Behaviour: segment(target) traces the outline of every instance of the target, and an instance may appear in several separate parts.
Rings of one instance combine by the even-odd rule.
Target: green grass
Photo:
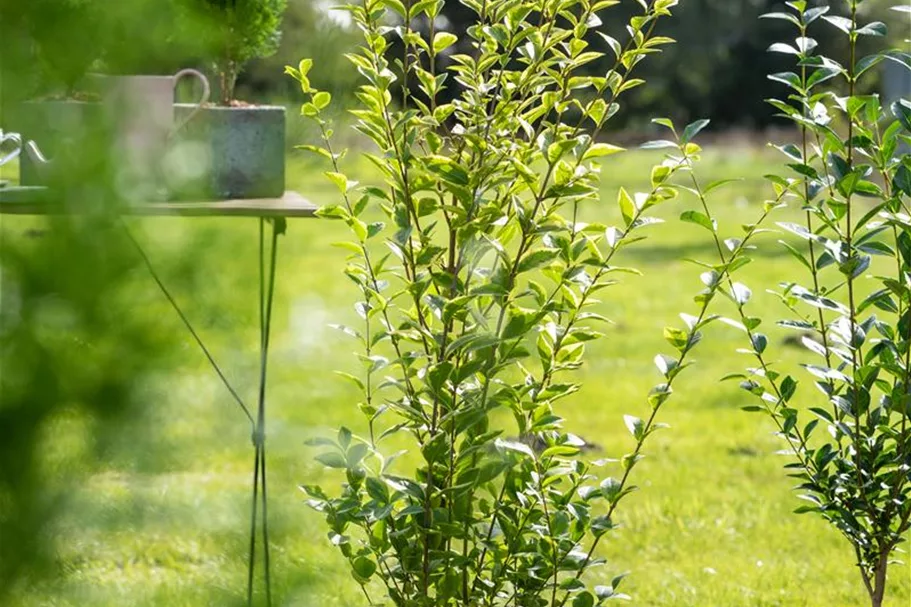
[[[775,450],[781,448],[767,419],[740,411],[745,395],[719,378],[749,363],[733,353],[741,336],[720,326],[711,329],[660,418],[672,427],[651,439],[634,478],[641,488],[620,510],[621,529],[602,545],[608,561],[603,577],[630,570],[623,589],[634,597],[632,605],[675,607],[862,606],[866,599],[847,543],[833,528],[811,515],[793,515],[798,502]],[[244,594],[252,460],[249,427],[147,276],[137,276],[132,292],[137,309],[155,330],[174,337],[171,367],[156,369],[142,392],[146,412],[109,447],[104,463],[71,487],[70,499],[52,533],[57,568],[49,580],[21,584],[14,592],[12,606],[79,605],[235,605]],[[364,605],[364,599],[326,538],[319,516],[304,505],[298,484],[339,481],[315,464],[303,440],[343,425],[363,428],[355,406],[357,395],[330,371],[353,368],[352,344],[326,324],[350,321],[355,291],[341,273],[345,252],[330,244],[346,237],[343,224],[293,219],[281,243],[268,405],[270,519],[276,604],[319,607]],[[602,446],[606,455],[617,456],[630,446],[621,415],[646,412],[645,393],[659,379],[651,358],[667,349],[660,334],[664,325],[679,324],[678,312],[693,312],[699,269],[680,258],[712,256],[704,232],[674,220],[653,228],[649,239],[628,250],[622,262],[644,272],[605,292],[600,311],[617,322],[606,338],[590,349],[581,379],[585,387],[562,405],[569,429]],[[131,219],[185,309],[247,401],[254,401],[257,369],[256,286],[257,223],[252,219]],[[723,230],[732,235],[755,216],[766,191],[761,176],[773,170],[776,159],[764,151],[732,148],[708,151],[701,179],[746,176],[744,181],[713,196]],[[773,319],[783,312],[764,288],[794,275],[794,264],[775,242],[777,235],[764,236],[755,262],[743,271],[744,280],[754,287],[755,310]],[[604,203],[589,210],[587,219],[614,223],[617,187],[645,188],[653,154],[634,152],[610,159],[604,168]],[[87,425],[78,415],[63,414],[48,428],[47,463],[67,472],[83,449]],[[296,157],[290,163],[289,185],[322,203],[330,200],[331,190],[313,166]],[[892,567],[888,606],[907,606],[911,598],[911,578],[906,564]],[[2,237],[18,239],[40,219],[3,218]],[[791,364],[799,353],[782,344],[783,333],[769,329],[773,352]],[[181,251],[193,252],[193,279],[180,274]],[[670,218],[695,202],[683,199],[660,212]]]

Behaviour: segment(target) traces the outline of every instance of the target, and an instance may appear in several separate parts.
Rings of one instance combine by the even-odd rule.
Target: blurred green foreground
[[[257,222],[251,219],[119,218],[120,200],[110,178],[113,161],[104,148],[88,143],[63,160],[57,183],[62,203],[81,212],[49,218],[0,216],[0,605],[13,607],[245,605],[252,457],[250,427],[147,272],[125,229],[135,235],[243,398],[253,402],[258,377]],[[680,380],[677,403],[664,413],[671,430],[657,435],[637,473],[641,491],[628,501],[618,542],[603,547],[611,571],[632,571],[624,587],[635,605],[673,607],[862,606],[865,594],[851,572],[851,550],[836,531],[815,518],[792,515],[797,503],[775,451],[780,448],[767,421],[740,411],[741,394],[719,378],[742,367],[730,354],[738,336],[717,326],[695,353],[699,363]],[[279,250],[268,403],[270,519],[275,604],[308,607],[363,606],[363,598],[296,486],[328,479],[302,443],[343,423],[360,432],[354,393],[331,373],[356,365],[348,340],[327,326],[352,320],[354,292],[342,275],[344,226],[315,220],[291,220]],[[620,455],[629,439],[621,415],[646,409],[645,396],[656,377],[651,358],[663,348],[662,328],[692,308],[692,297],[701,287],[698,268],[677,260],[701,255],[708,244],[695,227],[674,221],[654,227],[650,240],[628,250],[629,262],[643,271],[635,291],[607,290],[599,312],[617,321],[582,372],[583,389],[564,402],[568,427],[602,448],[598,457]],[[85,0],[0,0],[0,127],[13,130],[19,101],[62,90],[89,67],[91,35],[75,16],[87,5],[109,7],[123,26],[118,49],[131,52],[165,34],[149,20],[149,0],[104,3]],[[753,219],[765,193],[762,178],[776,158],[748,146],[730,145],[706,153],[704,181],[747,176],[717,199],[723,230]],[[589,209],[588,220],[617,221],[616,190],[645,187],[654,154],[632,152],[614,157],[604,168],[603,207]],[[331,201],[332,187],[319,176],[325,169],[294,155],[288,163],[288,186],[319,203]],[[755,284],[784,281],[792,264],[772,234],[761,242],[759,260],[744,270]],[[889,605],[905,607],[911,599],[911,576],[906,566],[894,568]],[[772,317],[778,312],[773,296],[756,292],[756,304]],[[684,200],[661,211],[670,219],[695,202]],[[351,171],[368,183],[375,175],[364,165]],[[0,170],[0,179],[17,179],[16,164]]]

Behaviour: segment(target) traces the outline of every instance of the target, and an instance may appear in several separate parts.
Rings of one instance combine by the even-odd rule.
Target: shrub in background
[[[911,156],[901,147],[911,142],[911,101],[901,100],[884,109],[876,95],[858,94],[860,83],[882,61],[896,61],[911,70],[911,55],[893,49],[862,56],[857,53],[858,38],[885,36],[885,23],[859,21],[857,0],[847,0],[847,17],[829,14],[829,6],[810,6],[804,1],[788,2],[786,11],[764,15],[792,24],[796,38],[773,45],[769,50],[794,57],[796,70],[769,76],[792,91],[786,100],[773,99],[769,102],[801,131],[799,143],[776,146],[784,156],[788,174],[769,176],[777,203],[797,204],[806,213],[803,223],[778,223],[781,228],[806,242],[802,248],[781,242],[806,274],[805,282],[781,284],[777,294],[789,313],[778,325],[798,331],[807,355],[798,374],[775,364],[768,339],[759,329],[764,320],[749,313],[750,287],[727,278],[722,290],[736,305],[737,317],[724,320],[746,334],[746,352],[754,360],[746,374],[732,375],[758,402],[744,408],[766,414],[776,425],[780,436],[787,443],[788,469],[805,504],[796,511],[817,513],[837,527],[853,547],[861,579],[874,607],[883,605],[888,568],[911,525],[911,219]],[[693,179],[691,186],[704,205],[701,221],[711,231],[720,263],[727,261],[725,249],[737,240],[721,240],[705,198],[708,191]],[[838,60],[817,54],[816,30],[828,35],[840,32],[847,40],[848,56]],[[721,280],[712,269],[704,276],[708,285]],[[895,7],[907,24],[909,6]],[[800,389],[801,376],[816,389]],[[826,89],[823,83],[837,85],[839,94]]]
[[[253,59],[238,79],[238,87],[253,94],[284,99],[297,98],[299,87],[291,79],[281,76],[285,65],[297,63],[302,56],[311,58],[320,69],[318,74],[311,73],[314,86],[331,93],[336,102],[334,106],[343,105],[348,106],[354,99],[354,92],[360,83],[356,68],[346,59],[345,54],[355,49],[360,39],[360,34],[353,25],[347,23],[348,14],[342,10],[328,11],[319,3],[308,0],[288,0],[282,23],[282,34],[278,49],[274,55]]]

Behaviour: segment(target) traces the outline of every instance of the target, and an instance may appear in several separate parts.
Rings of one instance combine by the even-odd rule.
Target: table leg
[[[260,372],[257,417],[253,437],[255,451],[253,489],[248,576],[248,605],[253,606],[253,580],[255,567],[258,507],[261,503],[261,519],[263,550],[264,576],[266,595],[266,604],[271,607],[271,577],[268,526],[265,435],[265,400],[272,313],[274,294],[278,237],[285,232],[287,222],[282,218],[272,219],[271,245],[268,252],[268,264],[266,259],[265,236],[265,219],[259,219],[259,309],[260,331]]]
[[[125,233],[136,249],[155,282],[192,336],[223,383],[251,423],[253,428],[252,439],[255,453],[254,462],[253,497],[251,521],[247,595],[248,605],[252,607],[257,533],[257,522],[261,519],[264,563],[264,577],[267,605],[271,606],[271,573],[269,551],[266,472],[265,429],[265,401],[272,308],[274,292],[278,237],[286,231],[286,219],[278,217],[267,220],[272,224],[271,243],[266,260],[265,233],[266,218],[259,218],[259,311],[260,333],[260,370],[257,415],[255,421],[250,411],[229,381],[180,307],[157,273],[147,254],[122,220],[120,224]]]

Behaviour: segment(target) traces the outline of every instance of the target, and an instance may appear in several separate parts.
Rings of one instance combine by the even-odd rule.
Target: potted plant
[[[51,13],[60,24],[59,31],[49,30],[43,23],[34,40],[39,96],[37,101],[27,103],[20,119],[23,135],[36,141],[46,155],[52,158],[69,153],[80,154],[89,144],[106,153],[114,149],[111,165],[121,173],[135,173],[128,182],[142,186],[140,191],[133,187],[123,193],[141,198],[164,185],[159,169],[171,133],[176,127],[173,98],[176,80],[190,70],[179,71],[190,57],[201,55],[202,49],[196,34],[200,24],[193,20],[188,0],[132,0],[112,4],[101,10],[89,0],[63,0],[60,13]],[[23,166],[23,182],[42,183],[46,178],[27,160]],[[94,41],[85,45],[85,37]]]
[[[17,61],[10,62],[29,66],[30,72],[27,77],[24,73],[17,81],[28,85],[18,91],[10,112],[9,128],[21,132],[24,139],[36,141],[47,154],[56,156],[68,142],[82,142],[90,137],[101,118],[100,106],[96,97],[86,92],[82,84],[85,74],[99,57],[98,47],[84,43],[83,37],[96,37],[101,25],[96,4],[86,0],[63,0],[56,4],[54,10],[32,10],[23,15],[20,26],[18,46],[21,51]],[[37,185],[42,182],[41,176],[27,155],[20,156],[20,184]]]
[[[234,94],[237,77],[244,64],[253,58],[269,56],[277,50],[280,34],[279,29],[287,0],[197,0],[200,13],[207,21],[209,55],[214,66],[218,103],[207,105],[185,131],[183,140],[197,144],[187,149],[193,157],[204,156],[208,162],[199,176],[208,195],[218,198],[269,198],[281,196],[284,192],[285,108],[280,106],[254,105],[238,100]],[[192,107],[178,104],[178,117],[192,111]]]

